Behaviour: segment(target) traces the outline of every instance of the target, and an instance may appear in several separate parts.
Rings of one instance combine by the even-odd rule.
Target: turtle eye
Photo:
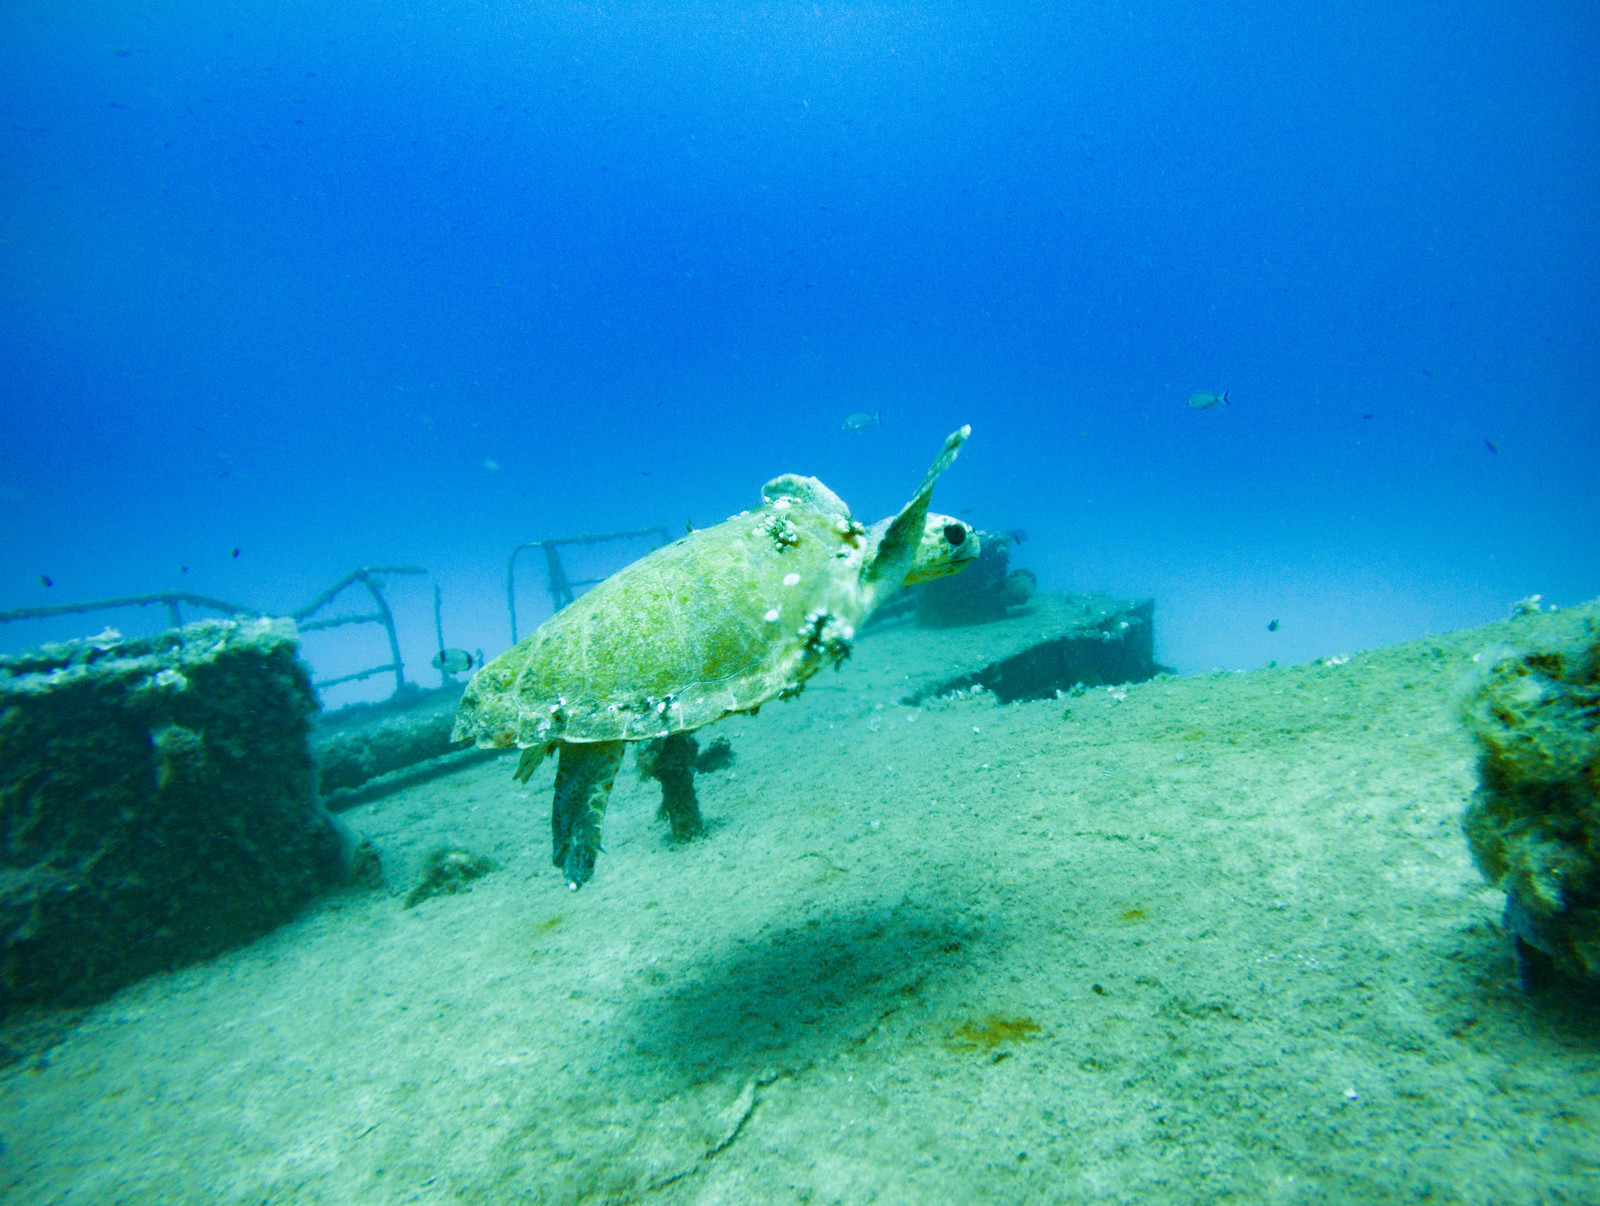
[[[966,529],[960,524],[951,523],[944,526],[944,537],[951,546],[959,546],[965,541]]]

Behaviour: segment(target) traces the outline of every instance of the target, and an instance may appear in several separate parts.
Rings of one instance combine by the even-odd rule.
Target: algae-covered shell
[[[655,738],[695,728],[796,691],[817,670],[843,656],[868,605],[859,582],[867,545],[864,527],[850,519],[836,497],[811,479],[781,478],[768,485],[765,505],[661,548],[606,580],[555,615],[532,635],[489,663],[470,682],[459,709],[455,738],[495,747]]]

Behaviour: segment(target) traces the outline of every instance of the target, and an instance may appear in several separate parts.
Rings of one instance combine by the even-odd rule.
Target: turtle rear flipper
[[[625,743],[619,740],[581,743],[561,742],[555,786],[552,819],[553,843],[553,864],[562,869],[570,890],[576,891],[592,877],[596,859],[601,850],[601,827],[609,795],[622,762]]]
[[[676,733],[663,738],[643,742],[638,745],[637,762],[640,778],[658,780],[663,794],[658,816],[669,820],[673,842],[686,842],[700,835],[704,829],[694,784],[694,776],[699,747],[696,739],[689,733]]]

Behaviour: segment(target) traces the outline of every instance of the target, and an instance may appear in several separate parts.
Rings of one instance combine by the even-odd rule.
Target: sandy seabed
[[[709,835],[671,847],[654,785],[619,778],[595,881],[573,895],[549,863],[550,764],[521,787],[502,758],[361,806],[344,819],[381,851],[389,889],[340,893],[249,949],[131,987],[82,1016],[51,1048],[0,1076],[0,1197],[11,1203],[1141,1203],[1600,1203],[1600,1014],[1519,990],[1494,893],[1473,869],[1458,823],[1474,784],[1474,749],[1454,716],[1451,689],[1481,647],[1538,630],[1535,617],[1308,665],[1155,682],[1007,706],[983,694],[911,708],[897,703],[910,659],[940,660],[941,633],[869,634],[840,673],[818,677],[800,699],[700,733],[732,737],[736,762],[698,780]],[[465,893],[404,907],[427,853],[444,842],[491,856],[500,866]]]

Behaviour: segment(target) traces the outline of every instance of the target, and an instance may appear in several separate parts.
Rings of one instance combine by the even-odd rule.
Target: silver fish
[[[1189,397],[1186,404],[1187,408],[1199,410],[1209,409],[1229,402],[1228,390],[1224,390],[1221,394],[1217,394],[1206,392],[1196,392]]]
[[[846,431],[861,431],[873,425],[881,425],[881,411],[870,414],[863,412],[853,413],[844,421],[842,429]]]
[[[449,674],[457,674],[471,669],[474,664],[473,655],[461,649],[452,648],[442,650],[431,659],[430,665],[436,669]]]

